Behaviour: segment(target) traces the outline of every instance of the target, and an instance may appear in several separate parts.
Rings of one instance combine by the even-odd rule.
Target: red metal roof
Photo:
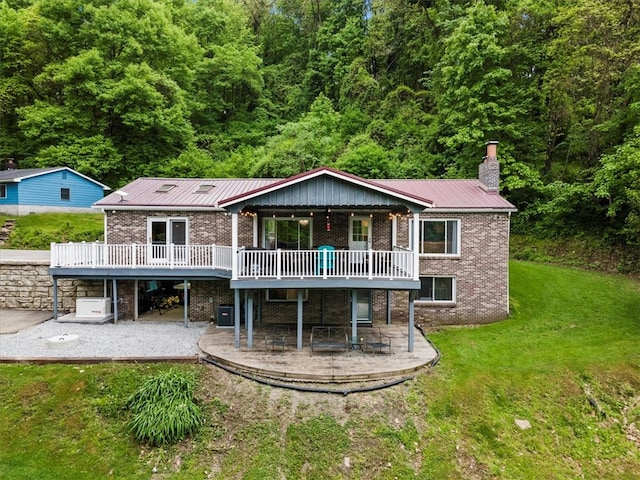
[[[495,192],[487,191],[480,181],[475,179],[389,179],[387,180],[376,180],[377,183],[418,196],[425,196],[433,201],[433,208],[448,209],[487,209],[516,210],[515,206]]]
[[[218,204],[222,199],[237,195],[269,185],[278,180],[272,179],[181,179],[163,178],[139,178],[126,186],[98,201],[94,206],[98,208],[111,208],[120,209],[148,207],[195,208],[217,208]],[[213,187],[205,193],[195,193],[204,185],[213,185]],[[175,185],[175,187],[166,192],[157,192],[165,185]],[[125,192],[124,196],[117,192]]]
[[[160,178],[140,178],[94,204],[95,208],[122,209],[140,209],[146,207],[166,210],[187,209],[218,209],[220,203],[233,203],[241,199],[258,195],[276,188],[282,188],[315,175],[324,173],[337,176],[369,188],[380,189],[392,194],[416,200],[437,209],[490,209],[516,211],[515,207],[497,193],[486,190],[478,180],[434,179],[389,179],[369,180],[347,173],[325,167],[284,179],[182,179]],[[205,193],[195,193],[204,185],[214,185]],[[157,192],[165,185],[176,185],[165,192]],[[119,194],[124,191],[126,195]]]

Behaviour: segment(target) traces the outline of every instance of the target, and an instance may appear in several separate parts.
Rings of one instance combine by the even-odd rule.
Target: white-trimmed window
[[[0,198],[7,198],[7,188],[5,184],[0,184]]]
[[[455,277],[447,276],[426,276],[420,277],[421,283],[421,287],[419,292],[418,301],[425,302],[452,303],[456,301],[456,281]]]
[[[459,255],[460,251],[460,220],[454,219],[420,219],[419,246],[419,253],[429,255]]]
[[[272,250],[278,248],[292,250],[310,250],[312,243],[312,218],[274,217],[276,218],[265,218],[263,222],[264,232],[263,236],[264,240],[264,248]]]

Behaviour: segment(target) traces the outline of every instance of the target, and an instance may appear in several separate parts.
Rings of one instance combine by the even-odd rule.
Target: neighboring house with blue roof
[[[12,215],[25,215],[30,213],[53,212],[96,212],[90,208],[96,202],[102,199],[110,187],[79,173],[68,167],[51,167],[49,168],[15,169],[0,171],[0,213]]]

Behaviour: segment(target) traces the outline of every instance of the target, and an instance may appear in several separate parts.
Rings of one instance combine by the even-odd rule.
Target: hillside
[[[410,381],[388,389],[345,396],[295,391],[267,386],[206,366],[172,366],[198,375],[197,396],[207,415],[206,426],[193,438],[171,447],[153,448],[137,445],[126,432],[124,402],[140,382],[154,371],[171,368],[166,365],[0,365],[0,400],[5,407],[0,423],[4,448],[0,450],[0,468],[3,478],[129,478],[189,479],[194,478],[387,479],[426,478],[449,479],[636,479],[640,474],[640,379],[637,340],[640,334],[640,284],[621,277],[522,262],[511,262],[513,316],[506,321],[473,328],[442,328],[427,333],[442,352],[441,363]]]

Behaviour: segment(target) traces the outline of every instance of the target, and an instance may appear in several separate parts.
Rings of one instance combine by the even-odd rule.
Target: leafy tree
[[[290,122],[282,126],[279,134],[270,138],[265,147],[256,152],[258,157],[255,167],[251,171],[252,176],[263,177],[284,177],[292,175],[333,162],[343,142],[339,132],[340,114],[335,111],[330,100],[325,95],[320,95],[313,104],[308,114],[304,115],[298,122]]]
[[[630,245],[640,246],[640,127],[636,127],[635,133],[612,153],[601,158],[602,167],[597,171],[594,181],[597,196],[606,199],[608,203],[607,215],[612,221],[612,235],[621,238]]]
[[[457,171],[459,175],[467,175],[475,171],[476,163],[469,163],[470,159],[476,162],[478,149],[485,141],[513,134],[510,130],[517,115],[523,113],[513,101],[510,83],[513,75],[507,64],[508,50],[502,42],[508,28],[508,16],[481,2],[476,2],[465,10],[464,15],[453,22],[451,32],[444,41],[444,52],[433,76],[433,87],[435,92],[440,126],[439,142],[443,145],[448,156],[455,163],[449,167]]]
[[[397,175],[399,169],[397,165],[394,165],[394,160],[391,154],[365,134],[352,138],[347,145],[345,150],[338,158],[334,166],[339,169],[346,171],[365,178],[392,178]]]
[[[578,1],[569,3],[562,8],[554,20],[557,26],[557,35],[549,44],[549,54],[553,60],[545,77],[545,88],[548,93],[551,112],[558,125],[554,128],[560,132],[553,138],[559,157],[564,162],[567,157],[579,167],[594,167],[600,155],[628,135],[633,124],[626,123],[626,115],[620,114],[628,100],[624,81],[630,69],[635,69],[640,51],[640,12],[634,2],[618,1]],[[547,170],[551,170],[550,158]]]

